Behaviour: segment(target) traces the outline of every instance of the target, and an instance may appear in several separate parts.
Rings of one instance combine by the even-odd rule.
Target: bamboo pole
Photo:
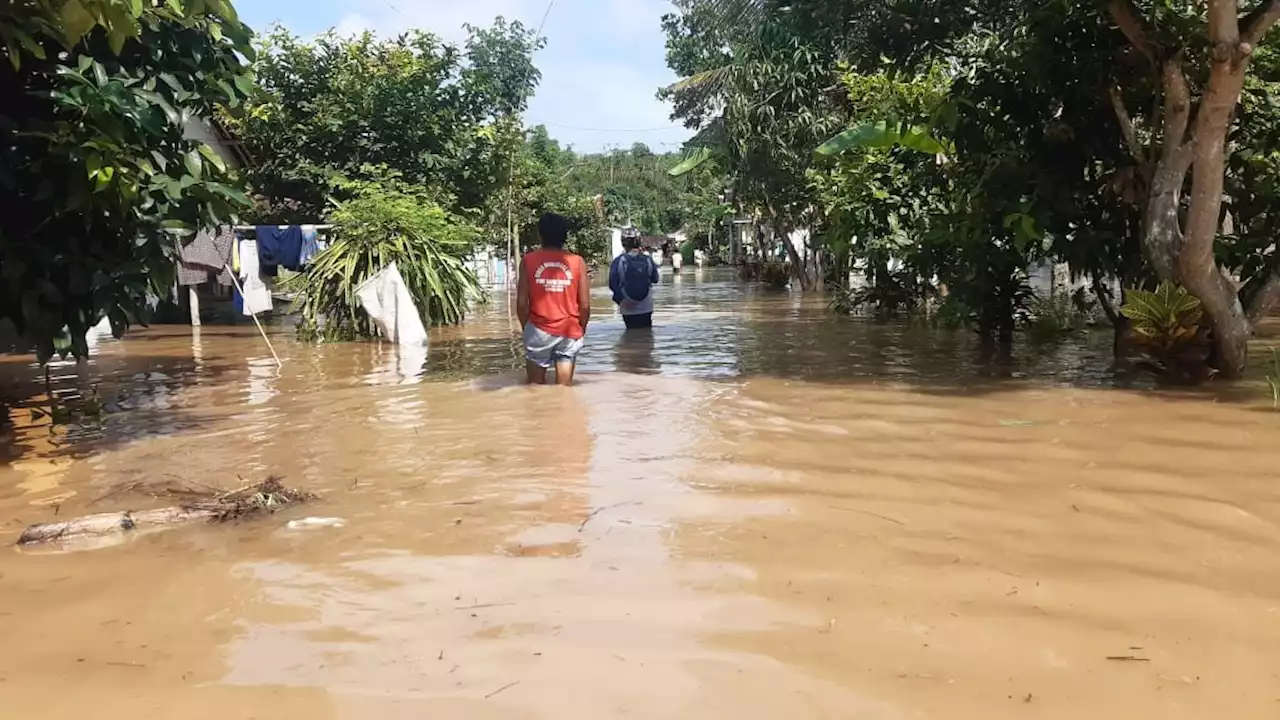
[[[282,368],[282,362],[275,350],[258,318],[256,314],[251,313],[250,315],[265,342],[275,361],[278,369]],[[229,265],[223,264],[229,274],[233,284],[244,300],[244,291],[237,278],[235,272],[231,269]]]

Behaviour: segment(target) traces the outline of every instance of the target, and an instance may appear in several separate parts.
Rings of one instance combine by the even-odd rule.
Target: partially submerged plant
[[[480,295],[477,279],[464,259],[478,233],[474,227],[447,212],[428,197],[420,197],[398,187],[373,187],[362,188],[355,198],[335,205],[331,218],[336,230],[336,240],[316,258],[306,272],[289,279],[283,286],[299,295],[297,306],[302,316],[298,332],[308,339],[343,340],[375,337],[376,329],[355,295],[359,285],[394,261],[426,324],[453,324],[462,320],[469,302]]]
[[[1056,341],[1085,329],[1091,323],[1092,319],[1089,309],[1080,302],[1078,295],[1063,293],[1052,293],[1048,297],[1034,296],[1023,323],[1029,338],[1034,342],[1046,343]]]
[[[831,287],[833,295],[827,306],[834,311],[845,315],[868,310],[883,318],[912,313],[923,304],[933,290],[931,285],[920,283],[912,272],[904,270],[885,273],[878,283],[848,290],[835,285]]]
[[[1144,365],[1158,374],[1179,380],[1202,380],[1214,374],[1207,364],[1209,348],[1207,340],[1207,329],[1200,325],[1203,313],[1200,300],[1180,285],[1164,281],[1153,291],[1131,289],[1127,291],[1125,304],[1120,307],[1120,313],[1130,320],[1135,345],[1144,355]]]
[[[785,288],[791,283],[791,267],[789,263],[774,261],[767,261],[760,266],[760,280],[775,288]]]

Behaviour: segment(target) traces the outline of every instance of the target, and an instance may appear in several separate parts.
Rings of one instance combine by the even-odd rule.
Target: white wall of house
[[[502,287],[507,283],[506,262],[503,258],[498,257],[494,246],[488,246],[477,249],[467,263],[475,275],[480,286],[484,288]]]
[[[611,229],[611,260],[617,258],[625,252],[622,243],[622,228],[615,227]]]
[[[803,228],[792,231],[788,236],[788,240],[798,255],[802,258],[806,257],[806,254],[810,246],[811,240],[811,231]]]

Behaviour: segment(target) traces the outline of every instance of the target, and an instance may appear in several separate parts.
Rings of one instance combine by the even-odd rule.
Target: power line
[[[384,4],[394,12],[399,15],[407,21],[409,20],[408,16],[407,16],[395,5],[389,0],[382,0],[383,4]]]
[[[647,128],[599,128],[583,127],[559,124],[560,123],[531,121],[535,125],[544,125],[563,129],[593,132],[606,132],[629,133],[652,132],[673,130],[689,130],[681,126],[675,125]]]
[[[545,10],[535,36],[535,40],[542,37],[543,29],[544,27],[550,12],[554,4],[555,0],[549,0],[548,4]]]

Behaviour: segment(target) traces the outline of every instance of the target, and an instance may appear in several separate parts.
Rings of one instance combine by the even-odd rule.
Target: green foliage
[[[703,163],[679,173],[671,172],[684,163],[679,153],[654,153],[645,144],[637,143],[630,148],[590,154],[572,154],[564,179],[571,193],[577,196],[601,196],[605,221],[612,226],[635,226],[647,235],[666,235],[685,229],[694,234],[704,233],[724,217],[724,208],[715,197],[724,189],[724,181],[715,163]]]
[[[164,296],[171,286],[176,242],[201,227],[231,221],[246,202],[240,182],[209,148],[183,138],[184,127],[194,118],[211,118],[218,106],[238,107],[253,87],[242,58],[253,58],[249,30],[239,23],[229,3],[220,0],[159,5],[118,0],[70,0],[64,3],[36,2],[6,5],[0,12],[0,25],[11,63],[0,63],[0,191],[6,195],[5,212],[0,214],[0,319],[9,319],[34,342],[42,362],[55,354],[87,355],[85,333],[106,314],[117,334],[150,316],[148,296]]]
[[[29,0],[22,2],[11,0],[0,8],[0,38],[9,61],[15,71],[20,69],[26,55],[38,60],[48,60],[48,40],[56,41],[65,49],[72,50],[93,32],[101,32],[113,54],[120,54],[128,41],[142,37],[147,15],[159,11],[177,19],[188,19],[208,14],[238,24],[234,8],[228,0],[200,0],[186,4],[177,0],[167,0],[163,3],[139,0]]]
[[[590,188],[577,186],[569,180],[579,157],[550,137],[545,127],[538,126],[518,137],[510,151],[512,168],[510,182],[507,188],[493,197],[490,212],[490,234],[495,237],[503,237],[511,233],[517,238],[518,250],[530,250],[538,245],[537,222],[543,213],[558,213],[569,219],[570,227],[568,249],[583,256],[590,267],[608,260],[610,233],[595,201],[595,192]]]
[[[1033,343],[1051,343],[1083,330],[1093,321],[1091,315],[1074,300],[1072,296],[1064,293],[1055,293],[1046,297],[1036,296],[1031,303],[1024,325],[1026,331]]]
[[[933,326],[948,330],[957,330],[971,327],[977,314],[974,309],[957,296],[949,295],[941,300],[936,307],[929,314],[929,321]]]
[[[1126,302],[1118,309],[1130,321],[1135,343],[1158,372],[1180,378],[1188,378],[1192,374],[1198,372],[1206,359],[1205,344],[1206,329],[1201,326],[1203,312],[1200,300],[1175,283],[1166,281],[1159,284],[1154,292],[1134,288],[1126,291]]]
[[[1164,351],[1194,338],[1198,332],[1202,313],[1200,301],[1183,287],[1167,281],[1159,284],[1154,292],[1137,289],[1127,290],[1125,304],[1121,306],[1120,312],[1131,321],[1133,332],[1158,349]]]
[[[356,297],[357,286],[394,261],[426,323],[460,323],[470,300],[479,292],[476,278],[463,259],[478,236],[478,230],[444,210],[430,198],[399,188],[376,183],[360,183],[348,187],[353,199],[335,204],[327,220],[335,225],[335,239],[304,272],[287,280],[284,287],[299,294],[297,307],[301,314],[300,335],[310,339],[343,340],[374,337],[376,330]]]
[[[891,148],[900,147],[932,155],[942,155],[954,151],[950,146],[933,137],[929,128],[920,126],[902,127],[886,121],[863,122],[846,130],[820,145],[815,152],[820,155],[836,155],[854,148]]]
[[[667,171],[670,176],[677,177],[687,174],[700,166],[704,163],[712,158],[713,154],[709,148],[694,148],[693,152]]]
[[[791,269],[788,263],[777,261],[767,261],[762,263],[759,272],[759,279],[763,282],[771,287],[778,289],[786,288],[790,284],[791,278]]]
[[[659,93],[675,105],[675,116],[702,130],[691,145],[706,148],[727,169],[734,195],[746,214],[760,216],[767,225],[784,232],[816,224],[815,209],[820,207],[806,178],[817,146],[848,125],[842,115],[838,93],[831,92],[839,83],[839,50],[844,32],[840,10],[829,4],[837,15],[818,17],[806,12],[783,11],[753,14],[749,19],[735,3],[716,0],[681,0],[675,3],[677,12],[664,17],[669,65],[685,79]],[[812,271],[813,265],[788,247],[797,277],[806,289],[813,289],[820,279]],[[693,158],[708,154],[694,151]]]
[[[530,59],[538,44],[530,30],[499,18],[490,29],[469,28],[470,37],[462,48],[418,30],[389,41],[369,35],[342,39],[332,32],[307,41],[276,27],[262,42],[254,68],[260,87],[243,113],[225,118],[256,162],[248,175],[259,198],[257,216],[268,221],[312,221],[324,212],[326,201],[338,182],[366,178],[365,168],[381,165],[400,174],[408,184],[437,192],[452,212],[479,212],[488,207],[509,178],[511,156],[494,124],[523,110],[540,76]]]

